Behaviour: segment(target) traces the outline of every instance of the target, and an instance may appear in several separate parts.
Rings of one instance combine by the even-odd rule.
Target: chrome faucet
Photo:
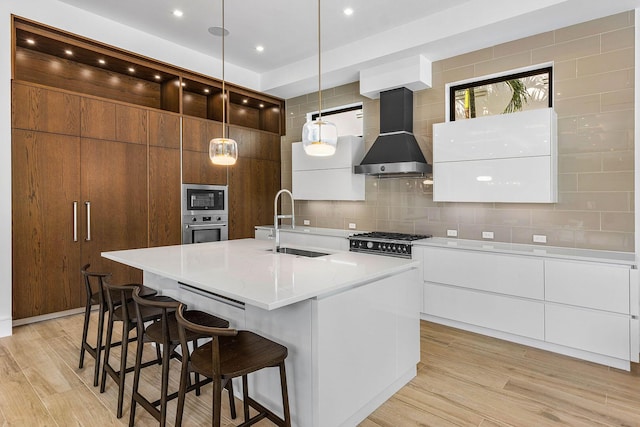
[[[289,190],[285,189],[281,189],[276,195],[274,201],[274,227],[275,231],[274,248],[274,253],[279,252],[280,246],[280,239],[278,223],[279,223],[279,219],[291,219],[291,227],[295,229],[295,202],[292,194]],[[282,193],[286,193],[290,196],[291,200],[291,215],[278,215],[278,199]]]

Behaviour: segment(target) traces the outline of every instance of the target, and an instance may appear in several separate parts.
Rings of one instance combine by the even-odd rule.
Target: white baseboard
[[[0,319],[0,337],[12,336],[12,319],[8,318],[9,319]]]

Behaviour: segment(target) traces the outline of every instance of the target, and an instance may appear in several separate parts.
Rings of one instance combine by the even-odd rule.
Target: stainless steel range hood
[[[402,87],[380,93],[380,134],[364,157],[360,165],[354,166],[354,173],[382,176],[396,176],[425,175],[431,173],[433,167],[428,164],[413,134],[413,93],[409,89]]]

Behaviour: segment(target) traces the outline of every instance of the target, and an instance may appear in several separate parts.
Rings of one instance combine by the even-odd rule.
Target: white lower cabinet
[[[545,338],[548,342],[617,358],[629,360],[630,354],[630,320],[628,316],[596,310],[550,304],[546,304],[545,313]]]
[[[637,361],[640,349],[639,288],[637,271],[632,264],[609,261],[605,258],[599,259],[562,258],[534,253],[519,255],[477,249],[422,246],[414,249],[414,256],[423,260],[423,318],[498,337],[616,367],[629,369],[629,361]]]
[[[544,303],[500,295],[481,292],[429,283],[424,284],[424,312],[439,317],[451,319],[470,324],[540,340],[544,339]]]

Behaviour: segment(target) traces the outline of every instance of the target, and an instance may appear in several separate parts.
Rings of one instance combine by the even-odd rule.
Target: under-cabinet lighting
[[[247,99],[243,99],[242,103],[243,101],[243,104],[247,104],[248,102],[248,100]]]
[[[98,59],[98,63],[102,65],[105,65],[106,63],[107,62],[103,59]]]
[[[26,42],[31,45],[35,45],[35,40],[30,38],[25,40],[27,41]]]
[[[130,73],[134,73],[135,72],[135,68],[131,67],[129,67],[128,70]]]
[[[176,9],[173,11],[173,15],[176,17],[181,17],[183,16],[183,12],[180,10]]]
[[[259,104],[259,107],[262,108],[264,107],[264,104],[260,103],[262,104]]]
[[[70,56],[73,55],[73,51],[69,49],[65,49],[65,54]]]
[[[204,92],[205,94],[209,94],[210,93],[210,89],[206,88],[205,87]]]
[[[161,80],[161,75],[157,74],[153,77],[157,80]]]
[[[186,87],[186,83],[184,82],[182,82],[181,85],[182,87]]]

